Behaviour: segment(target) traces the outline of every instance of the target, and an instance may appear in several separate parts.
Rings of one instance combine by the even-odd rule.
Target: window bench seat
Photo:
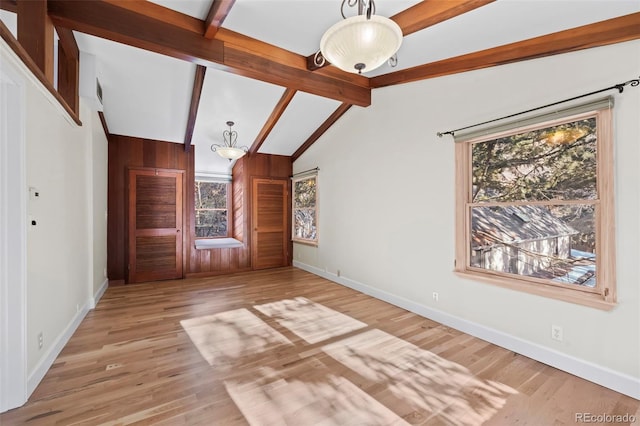
[[[197,239],[195,242],[195,249],[207,249],[230,248],[237,248],[244,247],[244,244],[240,241],[233,238],[217,238],[213,239]]]

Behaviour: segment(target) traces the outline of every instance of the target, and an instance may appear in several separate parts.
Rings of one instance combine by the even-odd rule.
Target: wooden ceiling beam
[[[446,1],[438,0],[423,0],[415,5],[389,18],[396,22],[402,30],[404,36],[408,35],[426,28],[437,24],[491,3],[496,0],[450,0]]]
[[[205,22],[205,30],[204,35],[206,38],[213,39],[235,3],[235,0],[213,0],[212,4]]]
[[[366,78],[359,84],[350,83],[331,74],[308,72],[304,65],[304,57],[296,55],[298,61],[294,63],[275,59],[270,55],[259,54],[248,46],[231,44],[219,39],[208,39],[203,36],[204,28],[197,34],[192,27],[194,20],[185,18],[183,14],[165,8],[161,10],[154,6],[150,7],[151,13],[146,15],[146,6],[153,4],[149,2],[132,2],[109,0],[82,2],[71,0],[49,0],[49,14],[56,25],[64,27],[202,65],[209,66],[262,81],[361,106],[368,106],[371,102],[371,92]],[[166,22],[179,22],[175,26]]]
[[[79,115],[79,49],[72,30],[59,27],[55,29],[59,36],[58,51],[58,91],[75,113]]]
[[[296,90],[291,89],[287,89],[284,93],[275,107],[251,146],[248,153],[253,154],[257,153],[260,148],[278,121],[295,95]]]
[[[8,46],[20,59],[33,75],[51,94],[58,102],[77,125],[81,126],[82,124],[78,116],[70,107],[65,100],[54,87],[53,83],[46,78],[44,74],[2,21],[0,21],[0,38],[2,38]]]
[[[191,147],[193,134],[199,106],[203,84],[207,68],[201,65],[197,65],[195,73],[189,112],[184,142],[185,148],[185,152],[189,152]]]
[[[107,138],[108,139],[110,135],[110,131],[109,131],[105,116],[104,115],[103,111],[98,111],[98,113],[105,135]]]
[[[640,38],[640,12],[559,32],[451,58],[410,68],[371,78],[370,83],[372,88],[384,87],[480,69],[537,58],[628,41]]]
[[[344,103],[339,106],[319,128],[296,150],[292,156],[292,161],[295,161],[318,140],[340,117],[350,109],[352,105]]]
[[[59,40],[59,44],[64,50],[68,58],[79,58],[79,50],[73,31],[67,28],[60,27],[56,27],[56,32],[58,35]]]
[[[15,13],[17,13],[17,0],[0,0],[0,9]]]
[[[169,8],[147,1],[115,0],[100,0],[102,1],[137,14],[158,20],[171,25],[202,35],[205,29],[204,21],[198,19],[194,17],[185,14],[179,13]]]
[[[53,82],[54,70],[54,28],[47,12],[47,0],[21,1],[17,3],[17,31],[18,41],[50,82]]]
[[[244,35],[221,27],[216,35],[216,39],[224,42],[226,46],[232,46],[240,50],[246,51],[254,55],[281,63],[286,63],[291,66],[303,70],[307,70],[306,61],[305,57],[262,41]],[[331,78],[340,80],[350,84],[367,88],[369,87],[368,78],[364,76],[353,73],[348,73],[340,70],[335,67],[329,67],[320,71],[320,74]]]
[[[446,1],[438,0],[423,0],[415,5],[389,18],[400,26],[404,36],[408,35],[478,8],[486,5],[496,0],[450,0]],[[316,65],[314,58],[316,53],[306,57],[307,69],[313,71],[327,67],[330,63],[327,61],[321,66]]]
[[[148,16],[136,11],[121,6],[120,2],[108,1],[102,1],[49,0],[49,14],[56,25],[147,50],[204,65],[223,62],[223,43],[216,40],[209,40],[181,27],[164,22],[153,15]],[[140,8],[142,4],[154,5],[150,2],[123,2],[130,6]],[[150,10],[156,10],[155,5]]]

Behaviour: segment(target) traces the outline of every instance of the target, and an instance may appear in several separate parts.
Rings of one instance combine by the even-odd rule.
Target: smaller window
[[[532,119],[521,127],[516,122],[472,136],[456,135],[457,189],[457,232],[456,271],[468,277],[519,290],[604,309],[611,309],[616,303],[615,278],[613,176],[613,142],[611,101],[606,98],[550,118],[546,115]]]
[[[293,225],[293,241],[315,245],[318,243],[318,214],[317,191],[317,174],[298,178],[294,178],[292,182],[293,190],[293,205],[292,209],[293,219],[292,223]]]
[[[195,180],[195,238],[217,238],[229,236],[229,206],[230,184],[226,182],[215,182]]]

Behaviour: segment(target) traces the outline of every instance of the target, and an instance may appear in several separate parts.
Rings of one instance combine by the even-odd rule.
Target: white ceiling
[[[182,143],[184,139],[196,66],[190,63],[84,34],[75,33],[80,50],[96,55],[99,80],[103,86],[104,112],[111,133]],[[499,0],[488,5],[407,36],[398,54],[399,64],[395,70],[386,65],[365,75],[369,77],[596,22],[640,11],[640,0]],[[251,146],[284,92],[285,88],[209,68],[205,78],[192,142],[195,146],[196,170],[202,172],[229,173],[231,165],[210,150],[211,143],[219,143],[228,120],[235,121],[239,145]],[[316,52],[323,32],[340,19],[340,0],[236,0],[222,27],[306,56]],[[298,91],[258,152],[291,155],[331,114],[341,103]],[[158,4],[203,20],[207,17],[212,0],[153,0]],[[419,2],[415,0],[377,0],[377,14],[391,16]],[[0,18],[15,33],[15,15],[1,10]]]

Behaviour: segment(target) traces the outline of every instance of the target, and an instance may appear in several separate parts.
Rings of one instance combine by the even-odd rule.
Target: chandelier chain
[[[366,8],[365,9],[365,0],[342,0],[340,11],[343,19],[347,19],[347,18],[344,12],[345,6],[352,7],[358,6],[358,15],[362,15],[366,9],[366,13],[368,18],[372,15],[376,15],[376,8],[374,0],[369,0]]]

